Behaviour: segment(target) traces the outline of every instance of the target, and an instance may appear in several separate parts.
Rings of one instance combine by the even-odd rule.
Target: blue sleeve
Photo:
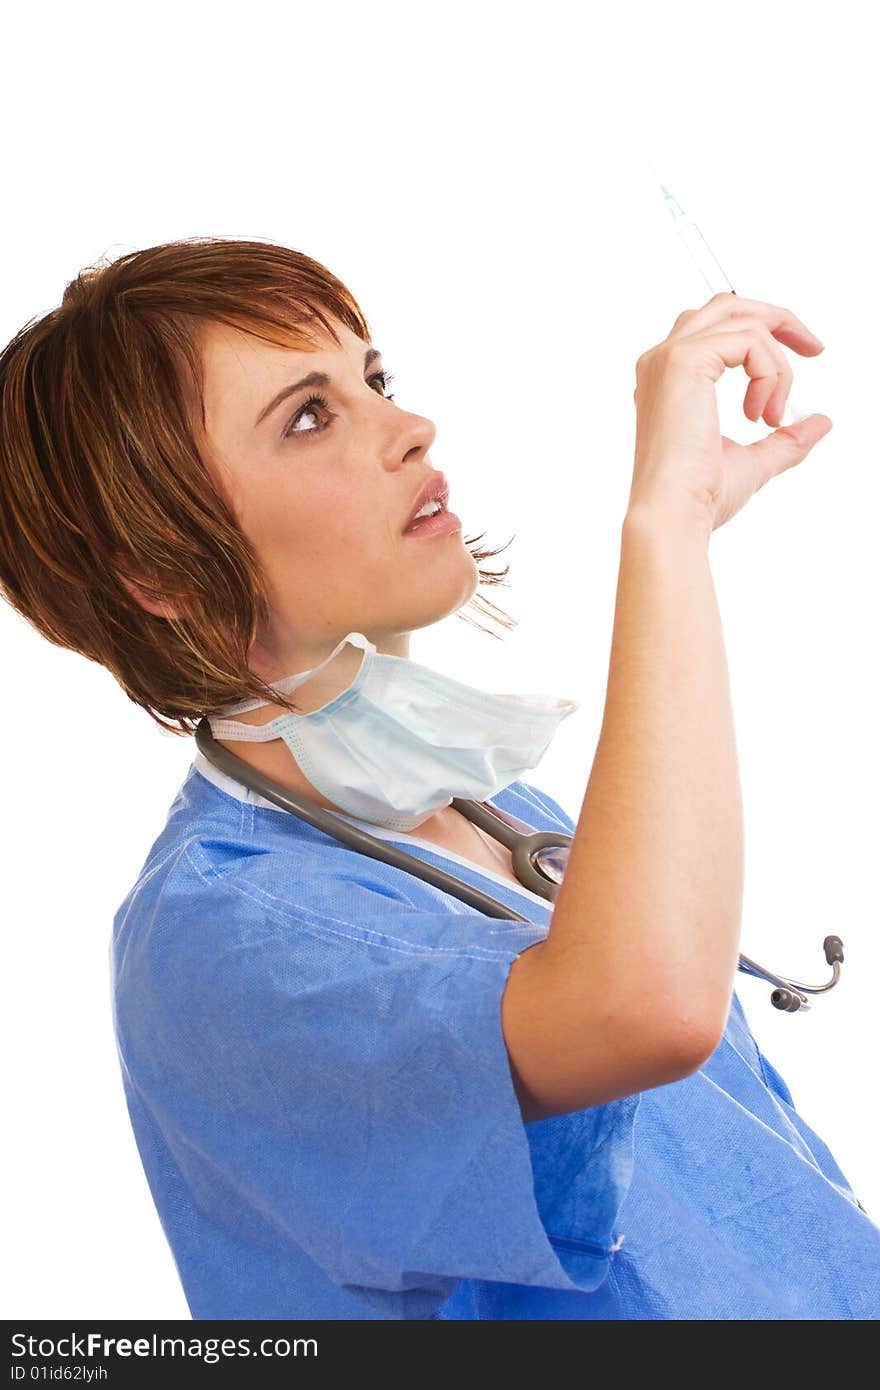
[[[794,1103],[789,1086],[779,1072],[758,1047],[759,1060],[766,1084],[780,1098],[794,1109]]]
[[[319,908],[298,902],[298,882],[275,883],[257,861],[257,868],[205,878],[152,917],[138,1031],[142,1087],[182,1170],[195,1186],[213,1172],[224,1190],[271,1221],[281,1239],[294,1239],[332,1280],[344,1289],[429,1289],[443,1302],[462,1277],[570,1290],[594,1290],[606,1276],[615,1239],[614,1222],[630,1183],[636,1096],[525,1126],[514,1090],[501,1022],[501,999],[512,963],[523,949],[546,936],[546,926],[492,918],[471,910],[419,910],[390,890],[339,877],[331,913],[326,895]],[[529,1131],[548,1134],[571,1121],[563,1171],[533,1170]]]

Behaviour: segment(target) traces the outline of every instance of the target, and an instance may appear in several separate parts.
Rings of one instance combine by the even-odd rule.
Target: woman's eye
[[[328,404],[325,397],[321,395],[312,395],[295,413],[284,432],[283,437],[287,437],[294,434],[312,436],[323,432],[329,426],[325,424],[315,428],[299,429],[299,423],[304,417],[315,414],[316,407],[323,411],[328,411]],[[381,382],[382,392],[386,399],[393,400],[395,396],[387,393],[387,387],[394,378],[394,373],[383,369],[368,378],[371,385],[375,382]]]
[[[284,433],[285,438],[294,434],[304,434],[313,435],[321,432],[327,426],[321,426],[316,429],[311,428],[302,430],[298,428],[300,420],[310,415],[314,415],[316,407],[327,411],[327,401],[323,396],[313,395],[296,411]]]
[[[391,400],[395,399],[393,393],[388,394],[387,389],[390,384],[394,379],[394,373],[383,369],[370,378],[371,383],[378,380],[382,383],[383,389],[383,394],[385,394],[387,399]]]

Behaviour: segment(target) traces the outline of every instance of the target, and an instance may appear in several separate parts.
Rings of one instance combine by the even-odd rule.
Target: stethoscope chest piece
[[[505,846],[510,852],[514,871],[519,882],[526,888],[550,901],[554,901],[565,872],[572,836],[564,832],[532,832],[514,817],[482,802],[453,797],[451,804],[464,816]]]
[[[559,846],[551,843],[533,851],[530,857],[531,862],[536,871],[540,872],[546,881],[558,888],[562,884],[568,858],[569,846]]]

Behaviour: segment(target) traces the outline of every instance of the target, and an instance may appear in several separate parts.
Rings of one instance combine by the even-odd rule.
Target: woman
[[[605,719],[577,826],[553,799],[516,773],[535,766],[568,705],[533,702],[534,722],[518,720],[516,701],[459,685],[458,713],[482,757],[443,742],[445,677],[409,661],[409,633],[463,609],[484,575],[454,522],[429,534],[406,529],[421,500],[444,483],[428,459],[435,426],[393,401],[365,320],[347,289],[322,266],[296,251],[257,242],[194,239],[137,252],[70,282],[60,308],[20,332],[0,358],[0,573],[8,600],[50,640],[102,663],[156,722],[186,734],[207,714],[220,743],[302,797],[351,818],[507,903],[526,920],[490,918],[404,871],[359,854],[196,757],[112,929],[113,1019],[128,1109],[145,1171],[194,1318],[283,1319],[827,1319],[876,1317],[880,1239],[828,1149],[797,1113],[785,1082],[756,1046],[734,989],[742,894],[742,809],[721,629],[708,562],[708,538],[769,478],[802,460],[831,424],[817,415],[744,448],[720,436],[714,386],[726,366],[747,370],[746,415],[779,425],[792,376],[778,343],[810,356],[822,345],[788,309],[722,294],[678,318],[668,338],[638,359],[636,462],[625,520]],[[520,887],[507,854],[450,805],[481,782],[494,807],[536,829],[575,832],[566,875],[554,905]]]

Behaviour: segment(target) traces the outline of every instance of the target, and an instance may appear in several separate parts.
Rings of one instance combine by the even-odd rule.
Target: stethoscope
[[[477,888],[342,819],[334,813],[308,803],[215,741],[206,717],[202,717],[195,731],[196,744],[204,757],[219,770],[280,807],[354,849],[414,875],[489,916],[526,922],[531,920]],[[562,832],[524,832],[525,823],[480,802],[465,798],[452,798],[451,806],[510,851],[515,875],[523,887],[549,901],[554,901],[563,878],[572,836]],[[827,992],[839,981],[844,945],[839,937],[830,935],[822,942],[826,961],[832,968],[832,979],[821,986],[811,986],[774,974],[740,953],[738,969],[776,985],[770,997],[775,1008],[789,1012],[811,1008],[805,995]]]

